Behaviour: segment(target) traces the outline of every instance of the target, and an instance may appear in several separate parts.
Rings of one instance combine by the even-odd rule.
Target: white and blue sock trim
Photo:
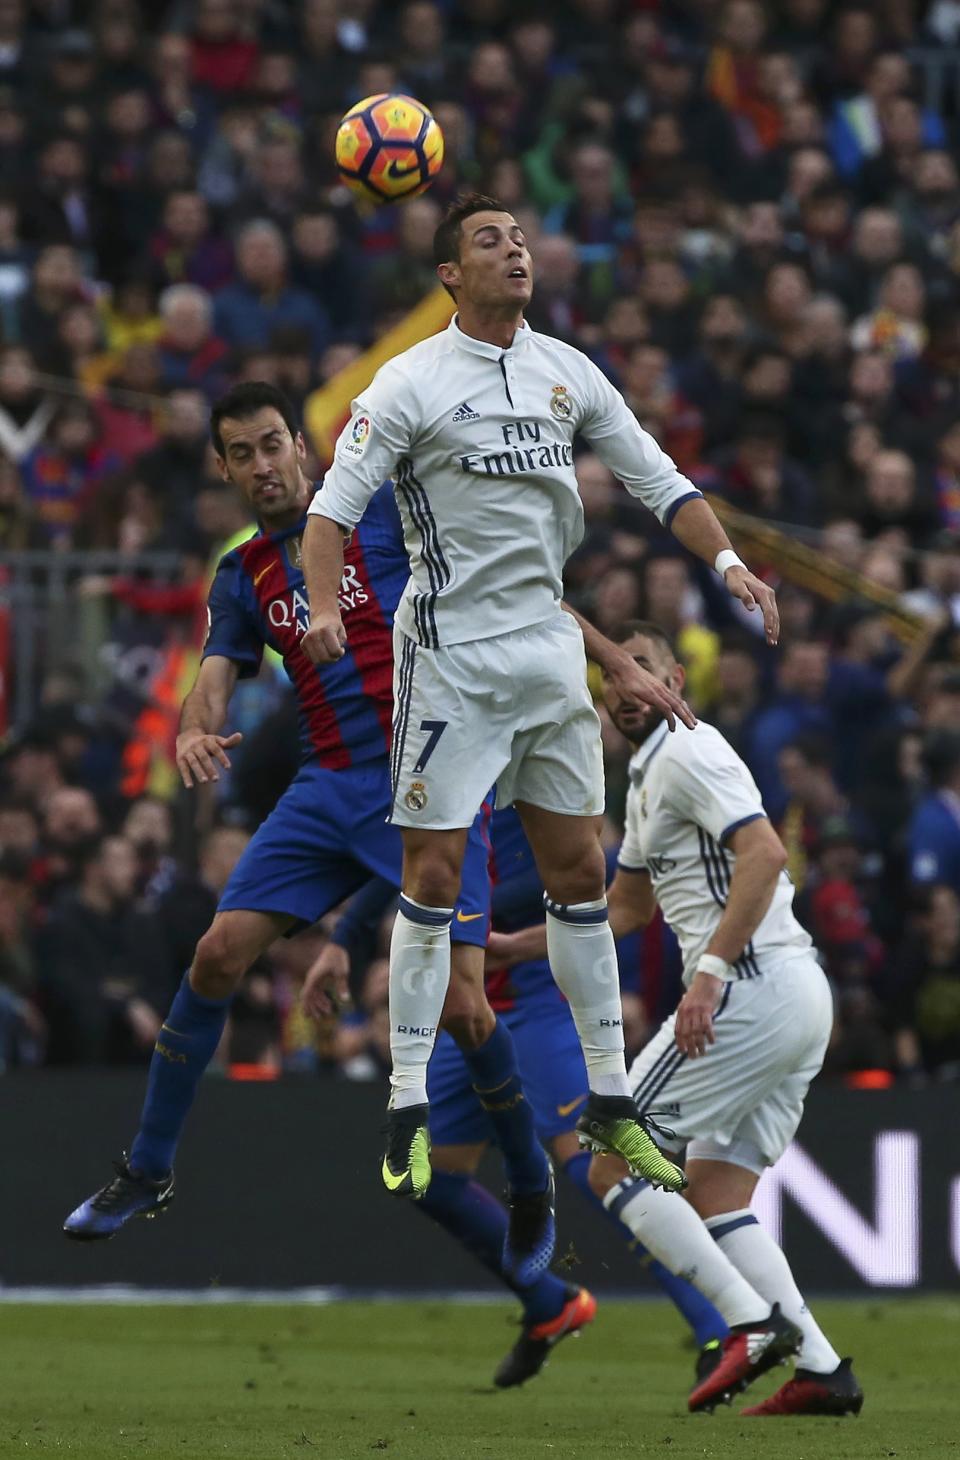
[[[544,905],[546,912],[559,921],[577,926],[599,925],[608,922],[608,912],[606,899],[578,904],[560,904],[544,893]]]
[[[643,1178],[626,1177],[608,1195],[603,1203],[612,1216],[619,1218],[625,1207],[643,1190],[649,1187],[649,1182]]]
[[[709,1231],[714,1240],[718,1241],[732,1232],[749,1225],[759,1225],[757,1217],[751,1213],[747,1213],[735,1217],[726,1222],[720,1221],[716,1218],[710,1219],[706,1222]]]
[[[423,905],[401,894],[399,901],[399,911],[410,921],[425,926],[435,928],[449,927],[453,916],[453,908],[439,908]]]

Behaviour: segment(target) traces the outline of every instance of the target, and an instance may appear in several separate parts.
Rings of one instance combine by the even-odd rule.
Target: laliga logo
[[[267,618],[274,629],[293,629],[296,639],[302,638],[309,625],[309,603],[306,595],[301,589],[294,589],[290,595],[273,599],[267,609]],[[352,563],[344,566],[338,598],[340,610],[346,612],[368,601],[369,595]]]

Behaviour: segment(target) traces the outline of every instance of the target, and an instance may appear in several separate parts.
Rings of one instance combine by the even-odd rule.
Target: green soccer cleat
[[[432,1173],[429,1158],[430,1144],[427,1121],[429,1108],[426,1103],[397,1110],[389,1110],[387,1126],[388,1143],[381,1170],[384,1185],[391,1195],[419,1200],[425,1193],[430,1183]]]
[[[632,1174],[645,1179],[653,1186],[672,1192],[679,1192],[688,1185],[682,1170],[663,1155],[650,1136],[648,1118],[639,1115],[632,1098],[619,1096],[599,1096],[592,1092],[576,1127],[581,1145],[595,1152],[618,1156],[628,1164]]]

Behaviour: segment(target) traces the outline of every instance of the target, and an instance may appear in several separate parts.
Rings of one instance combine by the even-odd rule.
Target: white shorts
[[[600,725],[587,685],[582,633],[572,616],[562,610],[550,621],[511,633],[435,649],[421,647],[395,626],[394,715],[392,760],[393,802],[391,821],[402,826],[442,829],[469,827],[490,788],[496,783],[498,806],[522,800],[549,811],[575,816],[600,815],[605,807]]]
[[[675,1134],[676,1140],[659,1142],[676,1150],[694,1140],[726,1147],[745,1142],[758,1150],[764,1163],[772,1166],[787,1148],[799,1125],[809,1084],[820,1070],[832,1029],[833,1009],[830,987],[822,970],[811,956],[794,957],[776,967],[768,954],[757,976],[727,983],[714,1023],[715,1040],[704,1056],[691,1060],[680,1052],[674,1040],[675,1015],[670,1016],[632,1064],[629,1077],[639,1108]],[[722,1160],[722,1151],[713,1148],[710,1155]]]

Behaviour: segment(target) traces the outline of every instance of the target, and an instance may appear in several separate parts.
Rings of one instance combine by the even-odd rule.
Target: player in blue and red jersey
[[[394,612],[409,573],[397,509],[389,485],[381,489],[347,546],[339,598],[351,635],[350,648],[336,664],[317,669],[301,651],[309,616],[300,561],[300,540],[315,487],[302,472],[306,449],[288,400],[272,386],[254,382],[237,386],[212,408],[211,430],[221,475],[240,489],[256,517],[260,531],[221,560],[209,596],[210,626],[196,683],[184,702],[176,755],[184,786],[215,780],[241,736],[221,734],[236,681],[258,672],[265,644],[280,653],[299,700],[303,753],[302,767],[275,809],[257,830],[233,872],[156,1041],[139,1131],[113,1180],[69,1215],[63,1229],[68,1236],[87,1240],[111,1237],[133,1215],[154,1215],[173,1199],[173,1159],[196,1089],[222,1035],[231,999],[245,971],[276,940],[318,920],[374,875],[401,885],[402,845],[398,829],[386,823],[391,801],[392,628]],[[472,830],[454,926],[458,971],[443,1017],[464,1050],[476,1086],[511,1097],[497,1118],[511,1195],[512,1221],[504,1259],[520,1276],[553,1245],[552,1178],[518,1082],[512,1041],[483,996],[483,951],[489,927],[488,846],[481,813]],[[539,1211],[539,1224],[530,1224],[530,1207]]]
[[[597,1304],[589,1292],[544,1269],[529,1283],[519,1283],[504,1268],[501,1255],[509,1216],[501,1203],[474,1178],[486,1146],[498,1138],[487,1109],[477,1099],[468,1065],[454,1040],[442,1031],[427,1070],[433,1179],[418,1209],[435,1220],[477,1260],[512,1289],[523,1304],[522,1333],[495,1373],[497,1387],[517,1386],[539,1373],[556,1342],[581,1330],[594,1316]],[[589,1188],[590,1155],[579,1146],[575,1127],[588,1093],[587,1071],[569,1005],[558,989],[547,961],[539,958],[489,970],[486,977],[487,999],[512,1034],[525,1093],[532,1107],[537,1132],[556,1164],[580,1189],[606,1222],[611,1216]],[[511,806],[494,812],[491,825],[492,922],[497,933],[510,934],[544,921],[543,886],[517,812]],[[651,1258],[614,1214],[617,1230],[689,1322],[698,1347],[697,1372],[704,1375],[720,1356],[720,1342],[729,1330],[719,1312],[698,1290]],[[312,985],[326,970],[348,966],[338,960],[338,947],[346,961],[363,935],[396,903],[394,887],[377,879],[359,892],[336,927],[330,944],[307,976],[303,1002],[312,1011]],[[612,878],[616,859],[611,856],[607,874]]]

